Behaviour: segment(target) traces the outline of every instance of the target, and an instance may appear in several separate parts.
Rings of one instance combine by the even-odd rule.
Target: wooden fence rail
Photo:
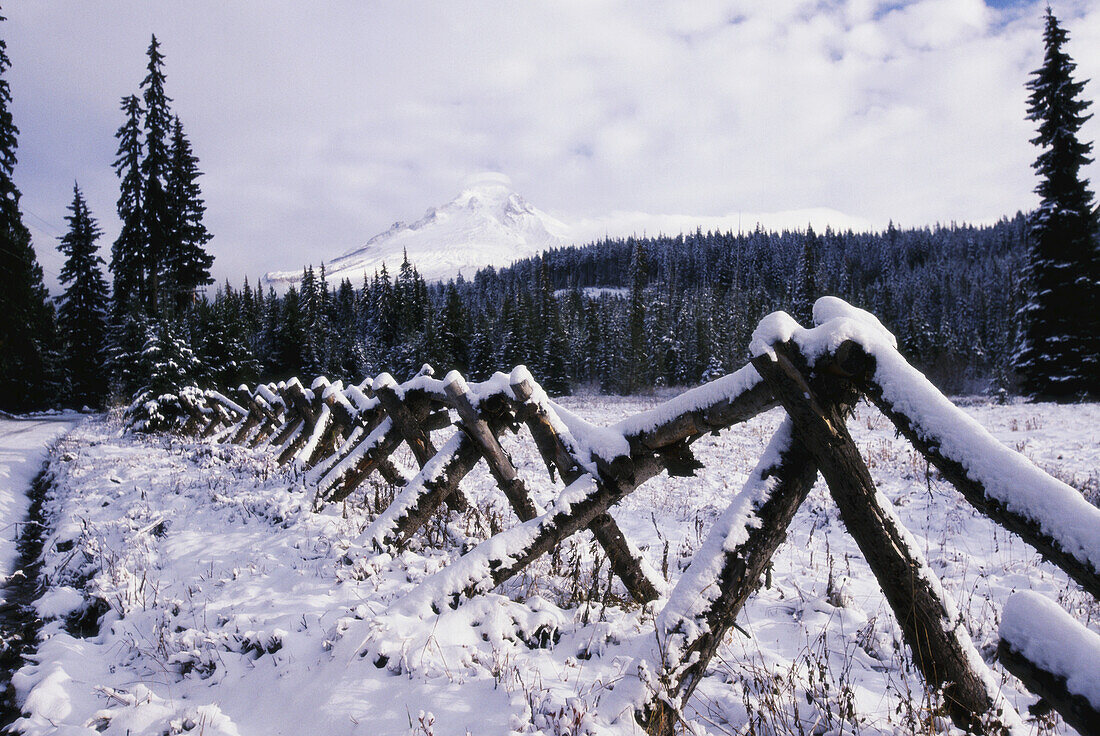
[[[469,505],[460,481],[482,460],[516,516],[516,524],[462,554],[393,604],[394,611],[427,617],[498,586],[576,533],[588,529],[606,553],[612,569],[636,603],[665,600],[657,614],[654,650],[633,662],[634,676],[625,678],[601,707],[611,718],[632,717],[650,734],[670,735],[714,654],[759,580],[820,472],[894,612],[917,667],[931,687],[941,692],[953,722],[974,733],[1010,733],[1022,727],[1018,714],[992,689],[993,678],[968,637],[959,612],[886,499],[878,492],[846,426],[846,417],[860,397],[867,397],[976,509],[1025,540],[1089,592],[1100,599],[1100,512],[1076,492],[1001,444],[941,395],[896,352],[896,342],[874,317],[828,296],[814,306],[815,328],[803,328],[782,312],[765,317],[754,336],[750,365],[610,427],[595,427],[559,409],[524,367],[471,384],[455,371],[439,381],[428,367],[401,385],[386,373],[350,387],[318,377],[307,389],[299,380],[236,389],[232,398],[210,390],[201,401],[180,397],[187,416],[182,433],[271,450],[280,462],[299,464],[319,506],[347,500],[375,473],[398,489],[393,501],[372,520],[364,533],[367,551],[400,551],[443,506],[460,511]],[[690,477],[701,467],[690,448],[699,437],[733,427],[777,405],[788,414],[757,467],[672,590],[616,525],[608,509],[660,472]],[[545,510],[536,504],[499,439],[503,432],[529,432],[551,476],[559,476],[565,486]],[[411,450],[419,469],[411,478],[390,459],[402,444]],[[431,434],[453,424],[458,430],[440,444]]]

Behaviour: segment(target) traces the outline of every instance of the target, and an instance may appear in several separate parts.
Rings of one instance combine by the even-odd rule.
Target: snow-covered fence
[[[1100,636],[1076,621],[1054,602],[1034,592],[1024,591],[1012,595],[1004,607],[1000,629],[999,660],[1030,689],[1056,708],[1068,724],[1082,734],[1100,734]]]
[[[216,392],[180,400],[188,416],[183,431],[205,438],[271,448],[281,462],[302,466],[318,506],[344,501],[376,472],[399,492],[366,528],[361,539],[365,552],[399,552],[444,504],[457,511],[468,506],[460,481],[483,460],[516,515],[518,523],[470,549],[393,604],[394,613],[428,618],[503,583],[577,532],[590,530],[633,599],[642,605],[665,599],[656,615],[656,631],[629,648],[631,665],[600,706],[608,718],[633,718],[651,734],[672,734],[681,711],[744,604],[759,586],[763,572],[820,472],[896,615],[916,665],[931,687],[942,692],[950,717],[964,729],[993,733],[1013,732],[1022,725],[1018,716],[997,694],[994,678],[968,637],[961,615],[885,497],[879,494],[846,426],[846,415],[862,395],[870,399],[976,508],[1026,541],[1096,597],[1100,597],[1100,512],[1076,491],[1002,445],[942,395],[899,355],[894,338],[873,316],[828,296],[814,306],[814,328],[804,328],[782,312],[765,317],[754,334],[750,365],[610,427],[593,426],[554,403],[523,366],[472,385],[455,371],[439,381],[428,367],[401,385],[386,373],[349,388],[319,377],[307,388],[297,380],[236,390],[232,399]],[[690,447],[697,438],[735,426],[778,404],[789,414],[743,489],[732,501],[672,591],[623,534],[608,510],[641,484],[661,472],[688,477],[701,467]],[[547,509],[538,507],[498,439],[502,432],[529,431],[551,475],[559,475],[565,486]],[[420,469],[409,479],[388,459],[402,445],[409,447]],[[454,423],[459,430],[439,445],[431,434]],[[1028,652],[1001,647],[1006,657]]]

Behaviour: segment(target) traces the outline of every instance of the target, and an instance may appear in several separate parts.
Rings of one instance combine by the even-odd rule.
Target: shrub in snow
[[[126,412],[126,424],[129,429],[146,432],[162,431],[180,425],[185,413],[179,397],[189,393],[196,403],[201,403],[201,391],[198,387],[195,378],[203,369],[184,337],[179,334],[176,327],[170,323],[163,321],[153,326],[145,343],[141,356],[142,374],[148,377]]]

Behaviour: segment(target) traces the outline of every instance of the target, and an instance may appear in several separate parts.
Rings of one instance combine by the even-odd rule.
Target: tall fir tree
[[[147,74],[141,84],[145,114],[144,118],[145,154],[141,162],[142,192],[141,205],[143,233],[146,239],[143,254],[146,277],[145,308],[150,315],[157,315],[163,306],[172,306],[169,299],[163,305],[161,294],[167,256],[171,249],[172,221],[167,192],[167,179],[171,164],[169,140],[172,120],[169,106],[171,101],[165,91],[164,57],[160,50],[160,45],[154,34],[148,49]]]
[[[1021,377],[1023,393],[1033,398],[1064,401],[1083,396],[1100,397],[1100,219],[1087,180],[1081,178],[1081,167],[1090,163],[1091,144],[1078,140],[1078,131],[1091,116],[1084,113],[1091,103],[1081,98],[1085,83],[1072,79],[1076,65],[1063,49],[1068,36],[1048,6],[1043,37],[1045,49],[1044,62],[1027,83],[1029,95],[1028,119],[1038,123],[1038,134],[1031,142],[1043,149],[1033,166],[1042,178],[1036,189],[1042,201],[1029,220],[1028,257],[1022,280],[1026,298],[1019,312],[1020,338],[1013,364]]]
[[[142,119],[144,111],[138,97],[131,95],[122,98],[120,106],[126,118],[115,135],[118,145],[114,169],[120,180],[120,193],[117,202],[117,210],[121,225],[119,234],[112,246],[109,267],[112,278],[112,290],[108,347],[108,370],[112,391],[128,399],[140,386],[140,356],[146,340],[147,327],[145,318],[147,277],[144,251],[146,241],[142,208],[143,184],[141,166],[144,150],[142,139]]]
[[[628,338],[626,362],[626,373],[624,388],[627,393],[633,393],[646,384],[646,375],[653,360],[647,348],[645,336],[646,304],[645,288],[648,282],[648,264],[644,241],[639,239],[632,242],[629,277],[630,281],[630,289],[628,323]]]
[[[171,295],[173,309],[178,314],[196,300],[199,289],[214,282],[209,273],[214,258],[204,248],[212,237],[205,226],[203,219],[206,208],[198,182],[201,173],[198,168],[198,162],[178,116],[173,119],[170,152],[170,166],[168,170],[166,191],[168,220],[167,249],[164,256],[162,281],[166,295]]]
[[[105,399],[108,386],[105,373],[108,297],[107,284],[100,266],[105,262],[98,254],[97,241],[102,232],[89,210],[78,185],[74,185],[74,194],[68,217],[69,231],[60,239],[59,250],[66,258],[59,279],[66,288],[58,310],[58,323],[64,346],[65,366],[69,384],[69,401],[74,406],[101,407]]]
[[[115,135],[119,142],[113,167],[120,180],[120,192],[116,207],[122,228],[112,247],[109,267],[113,279],[112,302],[112,322],[119,324],[136,309],[143,307],[142,295],[145,291],[145,278],[143,256],[145,238],[142,217],[142,181],[141,164],[144,148],[141,136],[143,110],[139,99],[132,94],[123,98],[120,105],[126,119]]]
[[[17,161],[17,129],[10,108],[12,99],[6,72],[11,66],[5,42],[0,38],[0,282],[3,286],[0,290],[0,409],[19,411],[43,408],[54,400],[60,377],[57,352],[54,311],[43,282],[43,274],[32,245],[30,233],[23,223],[19,204],[21,195],[13,180],[13,171]]]

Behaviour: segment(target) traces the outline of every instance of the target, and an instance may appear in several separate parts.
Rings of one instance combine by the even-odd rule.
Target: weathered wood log
[[[999,733],[1005,731],[1004,723],[1019,718],[987,688],[981,673],[973,665],[982,661],[970,641],[954,603],[947,597],[891,508],[884,504],[848,431],[841,407],[827,395],[819,398],[802,373],[805,362],[793,344],[773,344],[774,356],[760,355],[752,362],[792,418],[799,440],[805,445],[827,482],[847,530],[856,541],[884,593],[900,625],[914,661],[930,688],[942,690],[949,715],[960,728],[980,733]]]
[[[213,436],[226,427],[230,427],[233,423],[233,419],[223,406],[217,403],[211,403],[207,405],[211,411],[209,422],[202,432],[201,437],[205,439]]]
[[[384,458],[377,463],[377,470],[386,482],[395,487],[401,487],[407,485],[409,481],[391,460]]]
[[[279,384],[277,397],[283,408],[283,423],[268,445],[275,447],[281,447],[304,426],[305,420],[298,412],[289,396],[286,384]]]
[[[972,506],[1007,530],[1017,535],[1037,550],[1041,556],[1061,569],[1096,598],[1100,601],[1100,570],[1082,554],[1068,550],[1060,541],[1043,531],[1038,522],[991,496],[979,481],[970,476],[961,462],[944,454],[941,448],[942,443],[931,428],[918,429],[916,422],[900,408],[884,398],[883,388],[874,378],[876,367],[876,359],[855,342],[845,342],[838,348],[836,358],[831,361],[831,370],[839,374],[851,376],[876,407],[894,424],[897,429],[962,495]]]
[[[764,571],[779,545],[785,540],[789,524],[816,481],[817,468],[805,447],[794,435],[793,424],[788,418],[779,428],[744,488],[713,528],[678,583],[656,621],[660,649],[653,661],[664,663],[656,678],[661,688],[635,716],[648,735],[670,736],[679,722],[679,713],[705,674],[706,668],[750,596],[759,588]],[[731,547],[727,540],[735,534],[741,540]]]
[[[423,467],[437,451],[427,432],[421,428],[415,416],[396,393],[397,384],[388,375],[377,378],[374,386],[377,397],[388,415],[391,419],[395,428],[412,451],[419,465]]]
[[[546,465],[548,470],[553,478],[555,469],[566,484],[570,484],[583,474],[583,470],[567,449],[552,424],[545,410],[538,402],[531,401],[536,389],[528,377],[523,377],[511,383],[511,388],[518,403],[517,416],[527,426]]]
[[[286,419],[284,424],[272,438],[268,444],[272,447],[277,448],[282,447],[305,428],[305,420],[292,409],[288,409],[285,415]]]
[[[235,444],[244,444],[254,429],[261,424],[265,417],[261,409],[245,386],[240,386],[234,393],[239,404],[248,410],[248,414],[231,440]]]
[[[185,436],[190,436],[199,432],[208,420],[207,416],[184,391],[179,397],[181,406],[188,415],[188,419],[181,428],[180,433]]]
[[[629,419],[624,433],[633,454],[676,446],[708,433],[714,433],[745,420],[746,414],[754,416],[774,408],[778,403],[769,387],[750,365],[705,385],[691,390],[665,403]],[[713,398],[716,394],[721,395],[717,400]],[[664,419],[671,412],[673,417]]]
[[[238,394],[250,409],[259,413],[258,427],[247,441],[248,446],[253,448],[257,447],[273,433],[281,423],[279,415],[260,392],[261,386],[257,386],[256,393],[250,392],[246,386],[242,385],[238,390]]]
[[[340,502],[352,494],[402,442],[401,435],[393,425],[392,419],[387,417],[361,439],[340,463],[334,465],[319,482],[317,496],[319,503]]]
[[[295,458],[304,445],[308,442],[317,424],[318,415],[304,389],[298,381],[294,380],[288,383],[286,389],[286,396],[302,421],[300,429],[285,442],[278,456],[277,461],[281,466]]]
[[[452,372],[447,376],[444,386],[446,393],[461,419],[460,430],[469,436],[486,462],[493,478],[508,500],[520,521],[526,521],[536,516],[538,511],[515,467],[497,439],[500,429],[491,428],[489,422],[474,408],[469,397],[469,389],[464,379],[456,372]]]
[[[359,455],[353,464],[344,462],[333,467],[318,484],[318,500],[322,503],[342,501],[349,496],[376,470],[381,470],[387,459],[403,441],[402,435],[393,425],[392,418],[386,417],[348,453],[348,457]],[[427,432],[450,425],[450,419],[446,412],[436,412],[429,415],[430,404],[426,396],[419,392],[411,391],[406,393],[405,402],[415,418],[425,417],[421,425]],[[393,468],[393,478],[400,478],[400,474]],[[362,448],[365,444],[369,447],[365,452]]]
[[[422,615],[426,606],[438,612],[445,606],[457,607],[461,600],[489,590],[515,576],[537,558],[558,546],[566,538],[589,526],[595,518],[634,490],[635,485],[598,482],[594,477],[587,474],[562,492],[562,497],[569,499],[561,508],[553,507],[540,516],[511,528],[487,540],[454,561],[448,566],[444,580],[431,577],[404,597],[399,607],[410,615]],[[635,464],[635,484],[640,484],[658,474],[663,468],[659,457],[641,457]]]
[[[410,448],[419,465],[422,469],[436,453],[437,449],[432,442],[428,431],[421,427],[419,422],[410,409],[401,400],[396,393],[397,383],[387,374],[381,374],[374,382],[375,393],[400,436]],[[469,506],[468,500],[458,487],[445,498],[445,502],[452,511],[465,511]],[[425,365],[421,370],[421,374],[430,375],[430,366]]]
[[[310,433],[308,438],[294,457],[307,469],[311,468],[327,449],[324,445],[325,438],[329,436],[332,422],[332,415],[329,407],[318,401],[320,405],[316,422]]]
[[[460,482],[476,465],[481,458],[481,453],[475,442],[466,434],[461,431],[452,437],[415,478],[411,479],[397,498],[379,516],[365,533],[370,536],[379,549],[402,549],[416,532],[430,520],[451,495],[457,492]]]
[[[623,583],[635,601],[644,604],[656,599],[665,587],[664,583],[636,549],[630,544],[610,513],[605,512],[594,517],[589,528],[607,555],[611,568]],[[555,429],[546,408],[532,400],[536,390],[529,379],[525,377],[511,384],[512,392],[521,403],[520,416],[531,433],[548,468],[556,467],[563,480],[567,485],[578,479],[584,472]]]
[[[321,485],[330,471],[348,457],[385,417],[384,411],[378,403],[374,402],[362,409],[351,406],[351,416],[346,413],[347,407],[342,408],[338,401],[334,406],[334,420],[346,425],[345,437],[330,455],[312,469],[308,481],[315,485]],[[392,464],[387,461],[383,474],[387,476],[387,481],[399,485],[404,483],[389,479],[390,470],[394,471],[393,478],[401,478]]]
[[[506,464],[491,470],[521,520],[532,518],[536,508],[496,439],[508,422],[503,410],[496,412],[477,412],[470,403],[464,380],[453,381],[449,374],[446,394],[460,415],[459,433],[447,443],[416,478],[412,479],[399,497],[380,515],[366,532],[379,548],[402,548],[417,530],[427,523],[439,508],[458,488],[461,481],[485,455],[487,447],[496,446],[497,460]],[[492,403],[490,397],[482,400],[483,404]]]
[[[1021,680],[1028,689],[1042,698],[1041,703],[1056,709],[1068,724],[1082,734],[1100,734],[1100,634],[1081,623],[1053,600],[1033,591],[1019,591],[1009,596],[1000,613],[998,658],[1008,671]]]
[[[1082,696],[1069,692],[1066,678],[1047,671],[1002,640],[997,648],[997,659],[1010,673],[1016,677],[1033,693],[1041,698],[1059,713],[1067,724],[1081,734],[1095,735],[1100,734],[1100,711]]]

